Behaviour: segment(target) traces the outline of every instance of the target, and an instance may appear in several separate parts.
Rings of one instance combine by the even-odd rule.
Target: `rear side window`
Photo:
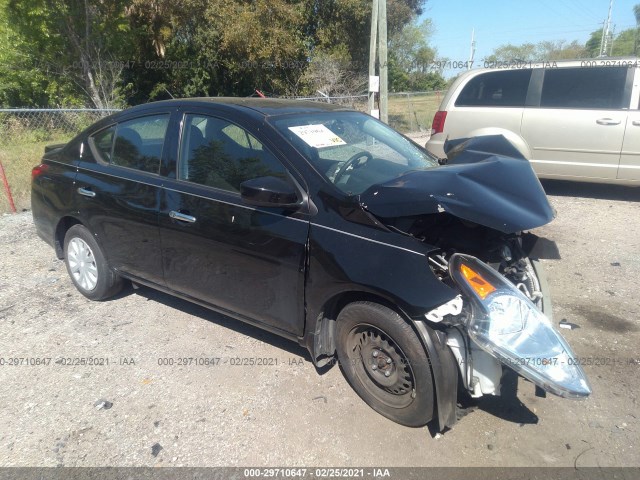
[[[552,108],[612,109],[619,109],[624,108],[625,86],[628,67],[595,67],[593,68],[573,68],[547,69],[545,73],[540,106]]]
[[[169,121],[169,114],[162,114],[134,119],[111,126],[92,135],[88,140],[94,155],[100,162],[139,170],[152,173],[158,173],[162,155],[162,151]]]
[[[483,106],[506,107],[524,107],[531,74],[531,69],[523,69],[521,70],[509,70],[490,72],[478,75],[470,80],[465,86],[456,100],[455,106]]]
[[[94,149],[97,150],[98,158],[106,163],[110,162],[111,158],[113,143],[113,139],[115,131],[115,125],[108,128],[97,133],[91,138],[91,142]]]

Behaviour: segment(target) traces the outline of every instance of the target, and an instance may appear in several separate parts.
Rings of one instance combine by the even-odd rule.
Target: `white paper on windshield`
[[[288,128],[306,143],[311,146],[316,148],[320,148],[339,145],[344,145],[347,143],[334,133],[323,124],[318,124],[316,125],[309,125],[290,127]]]

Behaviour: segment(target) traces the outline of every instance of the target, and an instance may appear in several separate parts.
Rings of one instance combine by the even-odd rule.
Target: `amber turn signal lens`
[[[496,290],[495,287],[488,282],[479,274],[464,264],[460,264],[460,270],[469,285],[483,301],[488,295]]]

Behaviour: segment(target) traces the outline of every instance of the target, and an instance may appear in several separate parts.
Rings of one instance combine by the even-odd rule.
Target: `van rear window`
[[[612,109],[620,109],[625,107],[625,86],[628,68],[624,66],[620,67],[608,67],[578,68],[565,68],[545,70],[540,106],[550,108]]]
[[[524,107],[531,75],[531,69],[525,69],[521,70],[503,70],[481,74],[470,80],[462,90],[455,103],[456,106],[482,106],[505,107]]]

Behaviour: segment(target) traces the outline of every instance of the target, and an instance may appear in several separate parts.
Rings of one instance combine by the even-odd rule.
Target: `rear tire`
[[[431,370],[428,355],[419,338],[410,325],[394,311],[379,304],[368,302],[356,302],[348,305],[340,312],[337,321],[337,354],[344,374],[351,385],[361,398],[377,412],[399,424],[411,427],[423,426],[432,419],[434,408],[434,392]]]
[[[70,277],[77,289],[86,297],[92,300],[103,300],[117,294],[122,288],[123,283],[121,278],[111,270],[99,246],[88,229],[82,225],[78,224],[73,226],[67,231],[64,241],[64,254],[66,267]]]

